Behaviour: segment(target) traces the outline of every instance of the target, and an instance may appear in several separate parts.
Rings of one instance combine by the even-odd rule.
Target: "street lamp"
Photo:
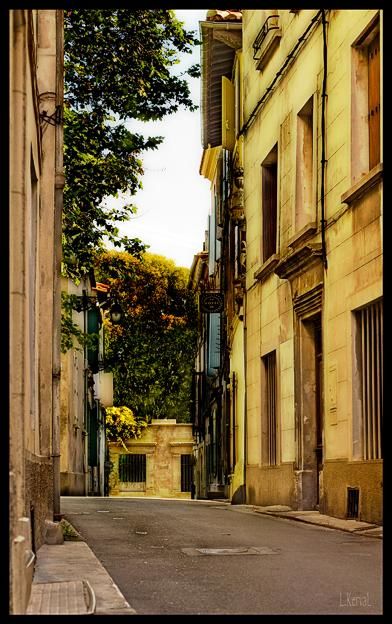
[[[113,324],[117,324],[121,322],[123,312],[121,307],[119,303],[118,302],[114,302],[110,308],[109,313],[109,317],[111,321]]]
[[[110,305],[111,301],[110,297],[105,299],[101,302],[94,296],[87,296],[85,293],[81,296],[73,296],[73,309],[79,312],[96,308],[101,309],[107,308]],[[123,315],[123,311],[119,303],[115,300],[110,307],[108,311],[110,320],[114,324],[118,324],[121,320]]]

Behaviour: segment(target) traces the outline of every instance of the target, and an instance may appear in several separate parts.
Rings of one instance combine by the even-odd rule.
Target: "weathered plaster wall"
[[[12,614],[24,614],[29,597],[32,577],[32,566],[26,568],[26,562],[31,559],[31,549],[40,547],[44,540],[45,520],[53,520],[54,490],[53,457],[54,453],[52,419],[57,400],[52,391],[56,372],[53,367],[54,337],[53,315],[54,303],[55,246],[61,243],[61,238],[55,241],[56,133],[62,132],[51,125],[41,125],[40,114],[42,107],[50,114],[54,112],[57,86],[60,82],[56,75],[62,55],[60,10],[11,10],[9,14],[10,41],[10,310],[10,420],[10,530],[10,610]]]

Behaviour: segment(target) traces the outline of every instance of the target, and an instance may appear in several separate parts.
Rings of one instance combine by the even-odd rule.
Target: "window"
[[[119,457],[119,478],[120,482],[127,482],[138,483],[146,481],[146,454],[121,454]]]
[[[297,135],[296,158],[296,187],[295,210],[295,225],[297,231],[313,220],[313,161],[314,157],[313,140],[313,95],[297,115]]]
[[[208,226],[209,230],[208,239],[208,251],[209,255],[208,262],[210,276],[214,275],[216,268],[216,262],[220,259],[221,253],[221,241],[217,239],[217,234],[219,227],[218,219],[219,220],[220,205],[217,186],[214,186],[214,192],[212,196],[212,202],[211,213],[208,218]]]
[[[191,492],[192,476],[192,454],[181,454],[181,492]]]
[[[367,51],[368,55],[368,108],[369,130],[369,169],[371,169],[380,162],[380,38],[378,32],[369,46]]]
[[[208,359],[207,364],[207,375],[214,375],[220,366],[221,346],[221,317],[220,313],[214,313],[208,313],[208,348],[207,355]]]
[[[235,111],[234,115],[235,121],[235,136],[238,137],[241,128],[242,122],[242,115],[241,104],[242,100],[241,83],[241,56],[239,55],[237,59],[235,70],[234,86],[235,92]]]
[[[276,144],[262,164],[262,251],[263,263],[276,253],[277,237],[277,178],[278,172],[277,161],[278,149]]]
[[[276,381],[276,352],[275,350],[262,358],[264,382],[263,385],[264,390],[263,415],[262,438],[262,462],[269,465],[277,465],[277,404]]]
[[[356,331],[355,336],[355,368],[358,373],[358,381],[356,385],[354,375],[354,386],[358,386],[358,391],[356,397],[359,408],[357,416],[357,427],[354,426],[354,437],[358,436],[360,440],[360,453],[356,455],[366,460],[381,459],[382,455],[383,383],[383,306],[381,300],[355,312]]]
[[[377,17],[361,35],[353,45],[352,54],[352,83],[351,87],[352,99],[352,157],[351,161],[352,173],[352,182],[355,183],[378,164],[381,157],[380,134],[380,43],[379,22]]]
[[[246,241],[246,233],[242,226],[238,225],[234,225],[234,279],[239,280],[244,273],[245,269],[245,263]]]
[[[229,79],[222,75],[222,148],[232,151],[235,144],[235,88],[233,83]]]

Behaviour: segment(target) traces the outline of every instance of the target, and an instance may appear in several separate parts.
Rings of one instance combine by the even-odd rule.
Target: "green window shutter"
[[[98,334],[100,326],[100,312],[98,308],[93,308],[88,310],[87,317],[87,330],[88,334]],[[89,366],[94,373],[98,371],[98,341],[95,349],[92,348],[87,350],[87,357]]]
[[[88,466],[97,466],[98,464],[97,444],[98,432],[98,408],[96,403],[93,408],[88,407],[88,420],[87,424],[88,440]]]
[[[215,207],[214,207],[210,216],[209,217],[209,245],[208,252],[209,256],[208,257],[209,275],[213,275],[215,270],[216,252],[216,228]]]
[[[213,375],[220,366],[221,338],[221,317],[220,313],[211,313],[210,312],[208,322],[208,374]]]

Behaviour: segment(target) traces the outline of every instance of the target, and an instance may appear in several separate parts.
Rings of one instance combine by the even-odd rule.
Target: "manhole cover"
[[[181,549],[183,553],[189,556],[201,556],[206,555],[211,556],[216,555],[216,556],[239,555],[271,555],[278,554],[278,551],[272,549],[268,547],[258,547],[254,546],[252,547],[242,547],[220,548],[185,548]]]

